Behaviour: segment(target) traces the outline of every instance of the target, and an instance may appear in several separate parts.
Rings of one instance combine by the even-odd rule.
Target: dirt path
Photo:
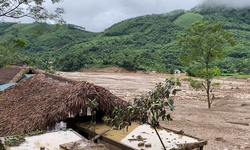
[[[175,106],[176,110],[170,113],[174,120],[170,122],[163,122],[162,125],[168,128],[176,130],[182,130],[187,134],[203,139],[208,140],[208,144],[205,148],[205,150],[250,150],[250,81],[243,79],[228,79],[224,78],[216,80],[222,84],[219,88],[214,90],[215,98],[211,109],[208,109],[205,100],[205,93],[202,91],[195,91],[189,87],[187,82],[184,80],[185,76],[172,75],[151,73],[147,74],[139,73],[119,73],[88,72],[60,72],[58,75],[80,81],[86,81],[107,88],[113,93],[127,101],[132,100],[137,96],[145,93],[153,89],[156,83],[163,82],[168,77],[174,77],[181,78],[182,88],[181,86],[182,91],[178,93],[175,99]]]

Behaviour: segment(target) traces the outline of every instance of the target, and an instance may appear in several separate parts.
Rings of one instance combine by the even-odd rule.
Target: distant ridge
[[[249,58],[250,54],[250,7],[238,8],[230,8],[220,5],[209,6],[207,2],[192,9],[187,11],[183,10],[176,10],[168,13],[147,15],[128,19],[117,23],[106,29],[105,31],[97,33],[87,31],[82,27],[70,24],[63,26],[59,26],[37,23],[28,24],[6,23],[0,23],[0,37],[7,40],[14,36],[22,38],[27,40],[28,44],[25,48],[21,50],[16,58],[16,64],[26,64],[43,69],[49,69],[52,65],[54,69],[64,71],[72,71],[84,68],[89,68],[121,67],[130,70],[142,70],[172,73],[176,68],[183,72],[185,69],[181,64],[178,57],[180,52],[180,48],[176,41],[176,36],[182,33],[186,27],[196,21],[223,22],[223,28],[232,32],[237,42],[236,46],[232,48],[225,47],[228,51],[227,57],[223,60],[218,62],[213,63],[221,68],[223,72],[231,73],[236,72],[247,73],[250,62]]]

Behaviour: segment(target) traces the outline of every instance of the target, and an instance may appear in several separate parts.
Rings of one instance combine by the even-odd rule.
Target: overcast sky
[[[138,16],[150,14],[156,14],[169,12],[176,9],[184,9],[188,10],[201,3],[206,0],[65,0],[62,3],[54,5],[55,6],[64,8],[66,12],[64,18],[68,23],[78,25],[86,28],[85,30],[98,32],[103,31],[115,23],[119,22],[126,19]],[[47,4],[47,7],[51,7],[51,4]]]
[[[150,14],[155,14],[166,13],[178,9],[183,9],[188,10],[206,1],[222,4],[235,7],[241,7],[245,6],[250,5],[250,0],[65,0],[61,3],[53,5],[50,0],[46,0],[45,8],[52,10],[56,7],[63,7],[67,13],[62,16],[69,24],[73,24],[85,27],[86,30],[90,31],[99,32],[103,31],[107,28],[116,23],[129,18]],[[24,18],[22,21],[23,23],[28,22]]]

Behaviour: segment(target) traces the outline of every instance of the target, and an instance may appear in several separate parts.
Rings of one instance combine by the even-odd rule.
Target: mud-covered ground
[[[221,83],[220,87],[214,90],[213,91],[215,97],[211,109],[208,109],[206,101],[205,92],[200,90],[196,91],[190,88],[187,81],[185,80],[186,76],[182,75],[174,75],[151,73],[135,73],[120,71],[119,69],[113,70],[112,69],[100,72],[58,72],[59,75],[76,80],[89,82],[106,88],[116,95],[127,101],[132,100],[137,96],[145,93],[153,89],[156,83],[160,82],[164,82],[166,78],[173,77],[180,78],[182,85],[181,87],[182,91],[177,94],[175,98],[175,106],[176,110],[170,113],[174,120],[170,122],[164,122],[160,125],[175,130],[182,130],[187,134],[209,141],[208,144],[203,148],[206,150],[250,150],[250,80],[244,79],[222,78],[215,80]]]

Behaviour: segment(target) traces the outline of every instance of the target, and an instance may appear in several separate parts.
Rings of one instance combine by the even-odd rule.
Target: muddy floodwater
[[[106,133],[105,134],[106,137],[113,139],[117,141],[121,141],[124,138],[131,132],[140,125],[138,124],[133,122],[131,125],[130,127],[129,125],[128,131],[122,130],[114,130],[112,129]],[[84,128],[89,127],[91,127],[88,129],[94,131],[98,134],[99,134],[108,129],[110,128],[106,125],[102,123],[97,123],[95,127],[95,131],[94,129],[90,122],[84,122],[86,123],[81,123],[80,126]]]
[[[114,140],[125,144],[136,149],[157,150],[163,149],[162,148],[162,146],[154,129],[152,128],[148,125],[147,124],[141,125],[135,122],[132,122],[131,126],[128,127],[128,132],[126,129],[122,130],[111,129],[107,132],[104,135],[104,136]],[[183,135],[174,133],[172,131],[168,131],[163,129],[157,129],[167,149],[178,148],[177,144],[194,143],[200,142],[197,139]],[[108,129],[109,129],[109,127],[102,123],[96,123],[95,127],[88,122],[84,122],[86,123],[81,123],[80,126],[84,128],[88,128],[90,130],[94,131],[98,134],[99,134]],[[150,144],[151,146],[150,147],[146,147],[145,144]],[[143,143],[143,145],[139,146],[138,145],[139,143]]]
[[[125,72],[110,70],[105,70],[101,72],[91,72],[87,71],[83,72],[57,72],[61,76],[79,81],[86,81],[103,87],[109,90],[116,95],[127,101],[132,101],[135,97],[145,93],[153,89],[156,83],[160,82],[164,82],[167,77],[171,77],[180,78],[182,84],[181,89],[182,91],[177,94],[174,101],[175,109],[173,112],[168,112],[173,116],[173,121],[169,122],[162,122],[161,125],[167,128],[179,131],[180,129],[185,133],[208,141],[208,144],[203,148],[206,150],[246,150],[250,149],[250,102],[250,79],[219,78],[214,80],[220,83],[220,87],[213,89],[214,98],[211,110],[207,108],[206,95],[204,91],[200,90],[195,90],[191,88],[185,78],[189,78],[184,75],[174,75],[151,73],[146,74],[139,72]]]

